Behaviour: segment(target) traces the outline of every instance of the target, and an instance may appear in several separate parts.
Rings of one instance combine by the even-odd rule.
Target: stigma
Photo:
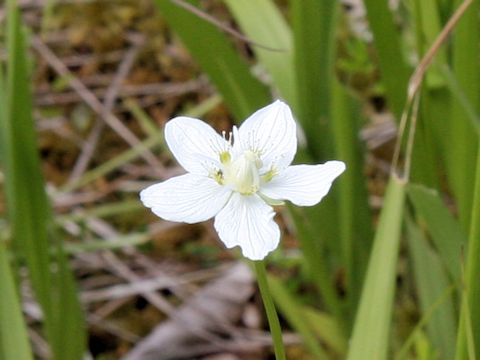
[[[261,177],[259,173],[262,163],[258,155],[254,152],[250,150],[246,150],[232,161],[231,156],[221,155],[223,168],[221,172],[221,184],[224,185],[229,186],[235,191],[245,195],[251,195],[255,193],[259,190],[261,182]]]

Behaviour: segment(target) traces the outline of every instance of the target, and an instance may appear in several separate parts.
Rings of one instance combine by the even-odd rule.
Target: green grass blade
[[[472,359],[469,355],[468,346],[475,351],[475,358],[480,358],[480,282],[478,278],[480,271],[480,146],[477,152],[477,156],[474,193],[472,199],[473,208],[471,214],[467,260],[465,274],[465,288],[458,334],[457,350],[456,359]],[[466,326],[471,327],[471,332],[472,338],[469,343],[468,339],[469,334]]]
[[[413,0],[412,14],[416,23],[417,47],[419,53],[422,57],[428,49],[433,43],[442,29],[442,25],[440,15],[440,6],[436,0]],[[441,47],[438,51],[435,57],[435,62],[431,64],[426,75],[426,83],[429,88],[437,88],[443,85],[444,81],[441,76],[439,66],[444,66],[447,62],[447,52],[445,47]]]
[[[7,104],[2,126],[7,156],[4,160],[5,174],[5,184],[8,215],[12,231],[13,248],[18,255],[24,256],[35,295],[42,309],[44,317],[45,331],[55,358],[69,360],[82,359],[85,343],[85,336],[80,305],[77,298],[72,275],[66,264],[66,260],[62,260],[59,253],[56,257],[58,269],[55,273],[51,273],[50,241],[53,230],[53,222],[47,197],[44,188],[41,169],[37,151],[36,136],[32,113],[32,97],[30,87],[30,70],[27,64],[27,53],[24,35],[20,22],[20,16],[14,0],[7,2],[8,9],[7,16],[8,31],[7,35],[8,63],[7,72]],[[63,311],[66,305],[69,311]]]
[[[9,157],[4,160],[7,202],[15,249],[24,252],[29,267],[33,285],[37,294],[38,300],[45,308],[46,315],[50,313],[51,308],[50,299],[48,295],[51,278],[49,269],[47,227],[48,229],[48,213],[43,185],[33,174],[41,174],[40,166],[36,153],[36,142],[31,111],[32,107],[28,77],[29,71],[27,67],[25,55],[26,49],[18,12],[14,1],[9,1],[7,18],[8,24],[8,32],[7,47],[9,52],[7,78],[7,99],[6,114],[3,124],[5,145]]]
[[[304,345],[315,359],[320,360],[328,358],[321,346],[319,342],[315,337],[312,330],[309,326],[308,321],[303,312],[300,304],[297,303],[295,299],[282,284],[280,280],[272,276],[268,276],[268,281],[272,295],[279,309],[288,321],[292,327],[302,338]]]
[[[334,0],[304,0],[291,2],[292,18],[294,41],[294,57],[295,73],[298,101],[298,106],[296,114],[305,132],[308,148],[315,160],[325,160],[325,156],[332,154],[332,145],[329,136],[329,117],[331,86],[334,73],[333,69],[335,49],[334,44],[338,2]]]
[[[207,74],[222,96],[226,104],[231,110],[238,121],[243,120],[256,110],[268,103],[270,98],[267,88],[253,77],[247,64],[235,51],[225,35],[216,27],[195,15],[175,5],[169,0],[155,0],[156,5],[171,27],[178,35],[195,60]],[[192,5],[197,5],[199,1],[190,1]]]
[[[9,263],[5,240],[0,235],[0,334],[0,359],[6,359],[33,360],[29,340],[21,310],[21,303],[17,293],[13,274]],[[5,97],[5,86],[3,74],[3,70],[0,66],[0,166],[4,163],[6,155],[4,148],[4,131],[3,127],[5,123],[6,110]]]
[[[30,347],[29,340],[21,310],[21,302],[16,292],[17,290],[15,286],[13,273],[11,271],[5,246],[4,239],[0,239],[0,331],[0,359],[33,360],[33,358]]]
[[[289,104],[294,110],[297,109],[297,100],[293,67],[293,53],[292,34],[290,29],[283,16],[271,0],[244,1],[230,0],[225,0],[226,3],[248,38],[258,44],[266,46],[276,50],[271,50],[258,46],[252,45],[252,49],[260,62],[269,74],[274,86],[278,89],[280,94]]]
[[[340,359],[345,357],[348,341],[343,335],[338,323],[334,317],[330,315],[307,306],[303,306],[302,311],[311,329],[328,349],[336,353]]]
[[[460,86],[457,80],[452,72],[449,68],[445,67],[441,69],[447,85],[448,90],[451,94],[458,102],[462,107],[472,126],[476,134],[477,138],[480,138],[480,118],[477,111],[466,96],[463,90]],[[445,141],[445,147],[450,146],[450,142]],[[449,141],[452,139],[448,139]]]
[[[450,285],[449,287],[445,289],[441,295],[435,299],[434,303],[428,308],[428,310],[423,312],[421,317],[400,349],[395,355],[394,360],[400,360],[409,359],[408,353],[410,349],[413,345],[417,338],[418,334],[422,332],[422,328],[427,324],[428,324],[431,318],[442,305],[444,302],[451,298],[452,294],[454,293],[455,287],[454,285]]]
[[[443,169],[440,168],[443,160],[441,153],[442,149],[441,145],[443,140],[441,127],[445,127],[441,121],[442,117],[445,117],[445,112],[438,117],[432,115],[439,110],[431,110],[435,106],[441,108],[446,106],[442,104],[438,104],[437,96],[443,92],[438,90],[436,96],[431,94],[426,88],[422,95],[416,130],[413,154],[411,176],[412,181],[417,182],[436,189],[440,188],[439,174]]]
[[[416,287],[422,312],[427,313],[437,300],[445,291],[449,286],[450,280],[446,274],[444,265],[437,254],[430,248],[424,235],[418,227],[409,219],[407,222],[407,236],[409,248],[412,259]],[[455,333],[456,325],[454,304],[451,295],[436,311],[429,320],[427,327],[429,338],[437,351],[440,359],[449,360],[454,358],[455,348]]]
[[[444,78],[440,70],[447,64],[447,48],[443,46],[438,49],[434,61],[426,72],[421,98],[420,109],[416,129],[415,142],[413,151],[415,155],[412,160],[411,179],[432,188],[440,189],[439,171],[443,171],[440,167],[444,158],[441,145],[444,139],[445,123],[449,123],[448,114],[448,101],[441,103],[438,98],[446,93]],[[411,4],[412,16],[415,21],[416,44],[418,56],[423,57],[443,28],[440,17],[440,6],[436,0],[414,0]]]
[[[347,164],[347,170],[338,181],[338,189],[339,209],[338,216],[339,236],[341,243],[342,264],[346,271],[346,289],[349,306],[349,319],[353,320],[361,289],[370,251],[373,234],[371,224],[372,224],[365,181],[363,174],[363,150],[359,142],[358,136],[360,124],[356,114],[359,113],[343,87],[335,81],[332,97],[333,104],[332,109],[332,127],[335,146],[335,158],[343,161]]]
[[[334,42],[338,5],[334,0],[291,1],[291,8],[294,43],[294,62],[298,104],[296,115],[304,130],[307,141],[307,148],[302,159],[302,154],[297,154],[297,161],[306,162],[322,162],[333,157],[334,152],[331,131],[331,99],[330,95],[334,72],[333,70],[335,49]],[[341,257],[338,236],[337,200],[334,186],[330,194],[317,206],[300,210],[292,209],[307,267],[313,280],[321,294],[327,309],[338,318],[343,332],[347,330],[343,306],[334,288],[329,273],[338,270],[338,263],[325,256],[326,253],[334,254],[336,260]]]
[[[450,146],[447,161],[448,178],[457,202],[460,221],[465,230],[469,229],[470,213],[472,205],[472,196],[474,180],[474,171],[472,166],[475,162],[475,156],[478,139],[467,114],[461,103],[455,97],[452,102],[451,116],[449,127],[450,132],[449,143],[458,146]],[[480,40],[480,24],[478,20],[478,14],[480,10],[480,2],[475,0],[457,25],[453,37],[453,71],[459,86],[463,91],[468,102],[474,106],[477,114],[479,109],[480,97],[480,71],[477,63],[480,56],[480,48],[477,46]],[[457,6],[464,1],[458,0],[454,2]]]
[[[54,350],[56,359],[80,360],[84,358],[84,354],[86,343],[86,330],[84,320],[84,315],[77,294],[77,290],[74,277],[70,269],[67,257],[63,248],[63,244],[58,244],[55,255],[56,261],[58,268],[58,275],[56,276],[54,285],[58,293],[54,300],[55,309],[54,314],[55,329],[56,331],[54,342],[55,346]]]
[[[432,238],[434,244],[439,253],[452,280],[457,281],[460,277],[460,272],[461,266],[460,262],[463,250],[465,247],[467,238],[458,222],[453,217],[436,192],[419,185],[408,185],[407,190],[408,198],[412,203],[417,214],[425,223]]]
[[[325,262],[324,249],[319,239],[320,235],[317,230],[318,226],[316,219],[320,218],[318,211],[319,207],[311,208],[299,208],[291,206],[289,209],[296,226],[297,235],[304,258],[309,276],[309,280],[314,284],[319,292],[327,310],[333,314],[338,320],[343,332],[345,327],[340,299],[337,295],[331,279],[327,261]]]
[[[5,166],[5,161],[8,155],[6,151],[8,150],[5,139],[7,129],[5,128],[7,112],[6,114],[6,88],[5,77],[3,67],[0,63],[0,166]]]
[[[389,182],[384,200],[384,203],[375,237],[359,307],[356,318],[347,359],[352,360],[387,360],[391,317],[395,291],[397,262],[400,239],[405,193],[405,183],[392,174]]]
[[[380,0],[366,0],[364,1],[367,12],[367,16],[370,27],[373,34],[375,47],[377,53],[382,81],[385,87],[387,101],[392,112],[400,119],[406,99],[407,87],[409,72],[405,62],[401,46],[401,38],[398,29],[393,20],[388,1]]]

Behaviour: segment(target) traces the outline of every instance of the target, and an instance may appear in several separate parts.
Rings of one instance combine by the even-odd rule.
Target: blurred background
[[[267,258],[270,289],[279,313],[288,359],[480,359],[480,156],[478,152],[480,88],[478,0],[199,0],[6,0],[0,6],[0,360],[49,359],[155,359],[254,360],[273,359],[272,342],[254,275],[238,251],[225,250],[210,222],[192,225],[159,220],[140,203],[138,194],[144,187],[183,173],[163,141],[163,126],[178,114],[202,119],[220,131],[228,131],[256,110],[280,97],[291,106],[302,134],[296,162],[319,163],[334,159],[346,162],[347,170],[320,204],[312,208],[278,207],[276,220],[282,229],[281,247]],[[427,71],[408,84],[416,68]],[[425,53],[433,56],[431,63],[420,63]]]

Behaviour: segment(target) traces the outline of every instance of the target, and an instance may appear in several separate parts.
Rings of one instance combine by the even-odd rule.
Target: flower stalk
[[[272,337],[275,355],[276,360],[284,360],[286,359],[282,336],[281,328],[275,306],[269,289],[265,265],[264,261],[253,261],[255,268],[258,284],[265,309]]]

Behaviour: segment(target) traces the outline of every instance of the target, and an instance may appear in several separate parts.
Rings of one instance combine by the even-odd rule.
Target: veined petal
[[[273,165],[278,171],[290,165],[295,155],[297,147],[296,124],[288,105],[278,100],[273,103],[257,111],[244,121],[238,131],[238,138],[234,138],[234,144],[235,152],[238,153],[246,150],[250,150],[258,153],[263,163],[262,172],[270,170]]]
[[[204,221],[213,217],[224,207],[232,191],[225,187],[220,185],[212,179],[204,176],[189,174],[179,176],[174,177],[161,183],[155,184],[141,191],[140,196],[141,200],[145,206],[150,208],[158,216],[166,220],[178,222],[194,223]]]
[[[187,117],[177,117],[167,122],[165,129],[165,138],[169,148],[181,166],[189,172],[201,175],[209,175],[213,169],[220,169],[220,153],[230,150],[230,144],[222,137],[210,126],[203,121]]]
[[[239,245],[244,256],[252,260],[261,260],[277,247],[280,239],[280,231],[278,226],[273,219],[274,215],[273,209],[260,198],[257,195],[245,196],[238,193],[233,193],[230,199],[223,209],[216,215],[214,225],[220,238],[227,248],[231,248]]]
[[[299,165],[291,166],[287,168],[269,182],[262,185],[260,191],[268,197],[279,200],[288,200],[297,205],[302,206],[311,206],[317,204],[328,192],[334,179],[340,175],[345,169],[345,164],[340,161],[330,161],[321,165]]]

